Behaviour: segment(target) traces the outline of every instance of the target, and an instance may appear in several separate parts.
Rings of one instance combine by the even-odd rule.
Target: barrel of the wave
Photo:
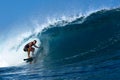
[[[113,43],[114,40],[115,39],[117,38],[116,34],[120,32],[120,24],[119,16],[120,12],[115,9],[111,10],[104,10],[96,12],[90,15],[82,20],[80,19],[76,19],[75,21],[71,22],[68,24],[63,26],[59,25],[55,26],[56,27],[49,28],[44,31],[39,35],[39,40],[40,38],[43,48],[44,48],[43,53],[47,54],[44,59],[45,64],[50,66],[53,65],[62,65],[75,63],[94,58],[98,55],[94,52],[96,52],[105,48]],[[79,22],[82,21],[82,23]],[[113,14],[114,16],[113,18]],[[112,38],[113,40],[111,40]]]

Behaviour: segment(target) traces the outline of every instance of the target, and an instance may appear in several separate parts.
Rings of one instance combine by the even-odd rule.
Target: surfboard
[[[34,59],[34,57],[29,57],[31,58],[22,59],[25,61],[28,63],[28,62],[32,62]]]

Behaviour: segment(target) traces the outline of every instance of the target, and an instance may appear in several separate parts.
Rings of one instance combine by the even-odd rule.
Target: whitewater
[[[95,11],[90,13],[83,16],[83,15],[68,17],[63,16],[59,19],[48,19],[48,23],[40,24],[36,21],[34,29],[25,33],[19,34],[11,39],[11,38],[1,44],[0,49],[1,53],[0,54],[0,79],[11,79],[20,80],[21,78],[24,80],[29,80],[27,79],[34,80],[38,79],[41,80],[107,80],[118,80],[120,79],[119,75],[120,71],[119,69],[120,65],[120,22],[120,8],[117,8],[113,9],[104,9]],[[37,60],[35,64],[27,64],[22,60],[27,57],[27,52],[26,54],[23,50],[24,45],[32,40],[36,40],[38,41],[37,45],[41,47],[40,49],[36,49],[35,55]]]

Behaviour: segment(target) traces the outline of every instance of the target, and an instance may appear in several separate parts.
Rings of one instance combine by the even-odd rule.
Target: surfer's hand
[[[37,48],[41,48],[39,47],[37,46]]]

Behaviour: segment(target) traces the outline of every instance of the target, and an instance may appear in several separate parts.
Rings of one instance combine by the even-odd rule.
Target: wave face
[[[43,29],[42,32],[37,33],[37,37],[41,42],[41,49],[40,49],[36,52],[37,58],[37,64],[30,66],[35,69],[30,72],[34,72],[29,74],[27,77],[21,74],[24,74],[18,70],[20,77],[31,79],[39,78],[43,80],[52,80],[57,79],[64,80],[88,80],[86,79],[93,80],[105,80],[107,79],[112,80],[116,80],[120,79],[119,75],[120,73],[119,66],[120,68],[120,8],[116,8],[118,9],[107,10],[103,10],[93,13],[86,17],[77,18],[77,19],[71,22],[67,22],[63,21],[59,24],[50,25],[49,28]],[[27,71],[28,70],[28,66],[23,68],[22,69],[25,75],[25,70]],[[9,74],[10,76],[14,76],[14,74]],[[15,76],[14,78],[19,79],[17,78],[20,78]],[[34,34],[31,35],[34,36]],[[31,76],[34,75],[34,77]],[[6,75],[1,75],[4,76]]]
[[[71,22],[66,25],[62,26],[58,25],[53,26],[52,28],[44,29],[42,33],[40,34],[38,34],[38,38],[39,38],[42,44],[43,49],[43,53],[47,52],[46,53],[47,55],[48,56],[44,57],[45,63],[46,61],[48,65],[49,64],[48,61],[56,64],[56,60],[59,65],[64,64],[68,64],[77,63],[77,62],[81,63],[84,61],[89,61],[86,63],[90,63],[92,62],[88,60],[94,60],[96,61],[92,63],[94,64],[100,61],[106,60],[112,57],[113,56],[117,55],[116,51],[119,51],[120,45],[119,46],[120,34],[120,9],[114,9],[112,10],[102,10],[92,14],[85,18],[84,17],[76,19],[75,21]],[[97,62],[96,60],[97,58]],[[39,54],[39,51],[38,52]]]
[[[107,77],[111,75],[112,75],[112,72],[110,75],[104,74],[106,75],[102,75],[103,71],[104,73],[104,69],[111,69],[116,75],[115,69],[117,69],[119,65],[120,66],[118,62],[120,59],[120,53],[119,55],[120,49],[120,9],[118,8],[119,9],[106,10],[102,10],[95,13],[93,13],[87,17],[86,18],[84,17],[79,18],[71,22],[66,25],[60,26],[62,25],[54,25],[52,28],[44,29],[42,33],[40,34],[38,34],[38,39],[39,38],[42,44],[41,45],[43,48],[42,52],[46,54],[47,54],[44,58],[43,64],[47,67],[55,67],[68,65],[66,66],[69,67],[76,65],[83,66],[87,66],[87,68],[88,70],[90,69],[91,71],[91,68],[88,68],[89,67],[92,67],[93,71],[99,70],[96,72],[96,76],[101,75],[101,78]],[[115,77],[111,76],[111,79],[115,79],[113,78]],[[42,56],[37,57],[40,59],[41,57]],[[109,74],[109,71],[106,71],[106,73],[108,72]],[[38,50],[38,54],[40,53]],[[115,76],[118,77],[118,75]]]

